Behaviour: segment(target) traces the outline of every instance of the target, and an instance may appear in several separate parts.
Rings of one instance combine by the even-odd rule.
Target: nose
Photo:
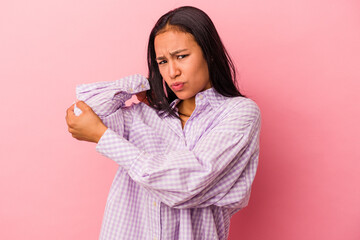
[[[181,72],[176,62],[177,61],[169,61],[168,68],[169,66],[168,72],[169,70],[169,76],[171,79],[175,79],[176,77],[180,75]]]

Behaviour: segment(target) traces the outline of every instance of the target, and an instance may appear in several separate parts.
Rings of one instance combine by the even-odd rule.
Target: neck
[[[178,108],[179,113],[185,116],[190,116],[194,110],[195,108],[195,97],[189,99],[183,100],[179,103]]]

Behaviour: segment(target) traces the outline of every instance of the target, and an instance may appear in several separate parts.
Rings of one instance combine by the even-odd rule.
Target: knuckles
[[[75,125],[73,120],[69,118],[68,117],[66,121],[68,126],[70,127],[74,127],[74,125]]]
[[[68,132],[72,134],[74,134],[74,129],[69,126],[68,128]]]

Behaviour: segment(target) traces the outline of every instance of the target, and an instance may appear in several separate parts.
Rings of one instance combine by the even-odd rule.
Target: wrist
[[[99,142],[101,138],[104,134],[108,128],[104,125],[102,124],[101,124],[98,129],[96,136],[94,140],[95,143],[98,143]]]

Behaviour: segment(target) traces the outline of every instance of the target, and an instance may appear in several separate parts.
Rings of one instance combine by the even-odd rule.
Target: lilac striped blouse
[[[227,239],[229,230],[230,217],[237,211],[247,205],[258,163],[259,147],[260,115],[258,107],[252,100],[241,97],[229,98],[221,95],[212,88],[196,94],[196,108],[182,130],[180,120],[169,116],[159,116],[155,110],[142,103],[125,106],[125,102],[134,94],[149,89],[148,79],[140,75],[134,75],[112,82],[101,82],[77,86],[77,98],[86,102],[102,120],[108,128],[96,146],[97,151],[116,162],[119,167],[109,193],[99,239],[140,240],[166,240],[171,239],[196,240]],[[171,105],[174,109],[180,100],[176,100]],[[79,114],[78,108],[74,112]]]

